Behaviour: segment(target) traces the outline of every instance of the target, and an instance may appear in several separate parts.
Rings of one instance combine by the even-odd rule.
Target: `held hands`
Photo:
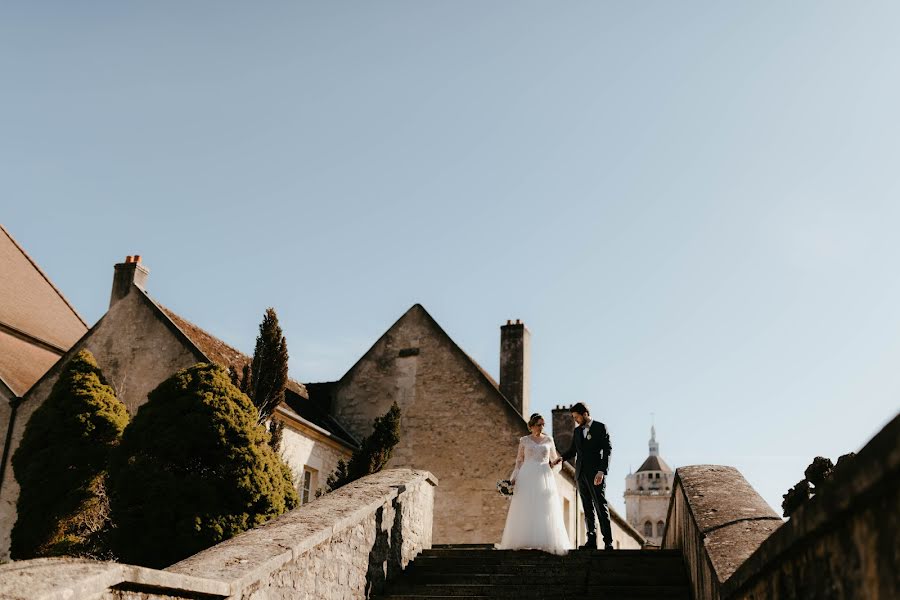
[[[601,471],[595,475],[594,482],[593,482],[595,486],[597,486],[601,485],[604,479],[605,474]]]

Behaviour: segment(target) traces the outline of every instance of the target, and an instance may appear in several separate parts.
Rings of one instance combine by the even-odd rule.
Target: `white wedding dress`
[[[537,549],[560,555],[565,554],[572,548],[563,518],[561,502],[554,474],[561,469],[561,465],[551,468],[549,462],[558,458],[553,439],[545,435],[539,440],[535,440],[530,434],[520,438],[515,469],[509,479],[515,481],[514,493],[512,497],[503,534],[498,549]]]

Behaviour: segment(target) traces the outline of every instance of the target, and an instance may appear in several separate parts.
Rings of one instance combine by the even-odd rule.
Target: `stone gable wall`
[[[501,539],[509,504],[496,490],[496,481],[509,477],[514,467],[519,438],[528,433],[525,420],[512,409],[472,363],[435,324],[421,307],[414,307],[392,327],[334,388],[332,412],[357,438],[369,435],[374,418],[383,415],[396,399],[401,409],[401,438],[389,466],[427,469],[442,481],[435,500],[434,543],[497,543]],[[580,541],[584,541],[583,511],[570,475],[559,473],[557,480],[569,532],[573,542],[577,528]],[[623,548],[637,548],[642,544],[614,522],[614,543]],[[544,418],[550,424],[551,414]]]
[[[396,399],[401,409],[401,440],[388,466],[426,469],[440,478],[441,486],[435,499],[434,543],[492,543],[500,540],[509,502],[496,492],[496,480],[508,477],[513,470],[519,437],[527,433],[525,423],[511,408],[503,406],[497,392],[437,328],[423,310],[413,309],[386,334],[337,385],[333,400],[333,414],[357,437],[369,435],[374,417],[383,415]]]

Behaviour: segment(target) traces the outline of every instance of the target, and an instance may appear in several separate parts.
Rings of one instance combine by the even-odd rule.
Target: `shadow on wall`
[[[402,512],[402,505],[398,498],[394,498],[391,505],[393,516],[393,522],[389,533],[384,526],[384,507],[378,508],[375,515],[375,527],[376,537],[370,552],[365,585],[366,597],[370,598],[383,592],[386,579],[392,579],[402,571],[402,546],[403,540],[402,527],[403,523]],[[398,493],[403,494],[406,486],[399,486]]]

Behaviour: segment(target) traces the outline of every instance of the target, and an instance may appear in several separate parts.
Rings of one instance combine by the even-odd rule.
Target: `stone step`
[[[460,547],[435,547],[420,554],[398,578],[388,583],[379,600],[458,600],[462,598],[480,598],[554,600],[690,600],[689,582],[680,551],[574,551],[565,556],[557,556],[534,550],[496,550],[483,545]]]
[[[574,570],[582,570],[594,568],[607,570],[613,566],[628,568],[663,568],[668,565],[682,565],[682,560],[678,557],[663,559],[629,559],[610,557],[593,557],[580,559],[576,558],[556,557],[526,556],[513,558],[498,556],[494,557],[472,558],[462,557],[446,558],[430,556],[420,556],[415,559],[414,563],[418,565],[451,565],[466,568],[476,568],[489,565],[515,565],[532,566],[536,568],[546,567],[565,566]]]
[[[460,598],[528,599],[541,600],[692,600],[688,586],[649,587],[619,586],[607,586],[602,588],[558,590],[548,590],[537,587],[522,591],[507,592],[497,589],[484,590],[483,593],[446,594],[439,590],[420,589],[411,593],[389,593],[379,596],[379,600],[460,600]]]
[[[463,571],[450,571],[438,569],[428,570],[410,569],[403,575],[402,580],[405,584],[448,584],[469,583],[482,585],[487,584],[498,586],[507,585],[541,585],[558,586],[587,584],[588,585],[636,585],[639,581],[641,585],[679,585],[684,583],[686,576],[684,569],[680,567],[658,571],[616,569],[609,571],[592,571],[581,573],[568,570],[538,571],[517,568],[513,573],[510,568],[491,573],[471,573]]]
[[[609,551],[597,550],[574,550],[563,556],[551,554],[537,550],[506,550],[474,549],[470,550],[453,548],[433,548],[424,550],[419,556],[442,558],[457,558],[480,559],[488,558],[517,559],[529,557],[538,557],[550,560],[586,560],[597,557],[615,558],[619,560],[662,560],[682,557],[679,550],[613,550]]]

